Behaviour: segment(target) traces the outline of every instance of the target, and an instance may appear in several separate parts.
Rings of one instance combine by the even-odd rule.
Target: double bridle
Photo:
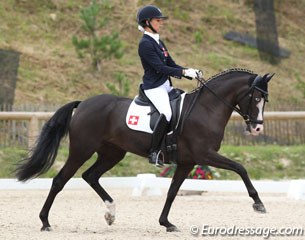
[[[256,124],[263,124],[263,120],[261,120],[251,119],[251,114],[249,113],[250,105],[252,101],[253,97],[253,92],[256,90],[262,93],[263,97],[265,100],[265,102],[268,102],[268,92],[267,92],[260,88],[256,85],[259,80],[261,80],[261,77],[257,75],[253,82],[251,86],[248,90],[239,101],[239,102],[244,99],[247,95],[251,95],[251,98],[248,104],[247,111],[245,115],[241,110],[241,109],[228,103],[225,99],[217,95],[206,83],[205,79],[201,76],[198,75],[196,78],[199,83],[200,83],[201,87],[205,87],[207,89],[220,101],[230,108],[238,113],[244,120],[247,125],[249,125],[253,123]]]

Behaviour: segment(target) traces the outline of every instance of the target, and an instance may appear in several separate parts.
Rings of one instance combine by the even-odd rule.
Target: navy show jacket
[[[142,86],[144,90],[155,88],[163,84],[167,80],[171,77],[175,77],[176,78],[181,79],[182,75],[182,70],[184,68],[176,64],[169,54],[163,42],[159,40],[160,44],[157,43],[153,38],[146,34],[143,34],[143,36],[139,43],[138,54],[139,54],[144,71],[143,80],[143,86]]]

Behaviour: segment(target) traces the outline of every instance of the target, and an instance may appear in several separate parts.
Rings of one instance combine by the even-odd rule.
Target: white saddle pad
[[[129,128],[138,131],[140,131],[148,133],[152,133],[153,131],[150,126],[150,119],[151,115],[149,114],[151,110],[150,106],[141,106],[136,104],[135,101],[136,96],[130,105],[126,116],[126,123]],[[180,117],[186,93],[182,93],[184,94],[181,94],[181,102],[179,111],[180,111],[178,123],[179,123],[180,119]]]

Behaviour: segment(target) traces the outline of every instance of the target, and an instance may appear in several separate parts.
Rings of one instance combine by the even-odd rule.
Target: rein
[[[193,108],[197,101],[197,100],[201,93],[203,88],[205,88],[209,91],[220,101],[228,107],[239,114],[244,120],[247,125],[254,123],[259,124],[263,124],[263,120],[257,120],[251,119],[249,113],[245,114],[238,108],[234,106],[229,103],[223,98],[217,95],[206,83],[207,83],[200,73],[196,78],[199,84],[197,92],[193,98],[191,100],[190,104],[189,104],[187,109],[185,112],[181,122],[180,127],[179,135],[182,133],[185,121],[191,112]],[[256,89],[263,94],[267,102],[268,100],[268,93],[265,91],[261,89],[254,84],[252,84],[252,85],[249,89],[243,96],[240,100],[240,101],[245,98],[248,94],[253,92]],[[252,102],[252,98],[249,103]],[[251,94],[252,96],[253,98],[253,94]]]
[[[250,114],[243,114],[240,109],[235,106],[234,106],[229,103],[223,98],[217,95],[206,83],[205,79],[202,77],[198,76],[197,78],[196,76],[197,81],[201,84],[201,87],[203,87],[210,91],[216,98],[228,107],[230,108],[239,114],[244,120],[247,125],[251,123],[263,124],[263,121],[261,120],[252,120],[249,115]],[[249,89],[240,100],[241,100],[247,96],[250,92],[254,91],[254,88],[258,89],[260,91],[256,86],[251,86]]]

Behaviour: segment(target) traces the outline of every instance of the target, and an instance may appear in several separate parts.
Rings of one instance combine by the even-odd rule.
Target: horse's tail
[[[46,172],[53,164],[55,160],[61,139],[68,133],[70,123],[72,116],[73,109],[77,107],[80,103],[80,101],[75,101],[65,105],[58,109],[55,113],[46,123],[43,128],[39,137],[36,142],[34,148],[30,150],[30,156],[24,159],[17,165],[16,172],[16,176],[19,181],[25,181],[38,176]]]

